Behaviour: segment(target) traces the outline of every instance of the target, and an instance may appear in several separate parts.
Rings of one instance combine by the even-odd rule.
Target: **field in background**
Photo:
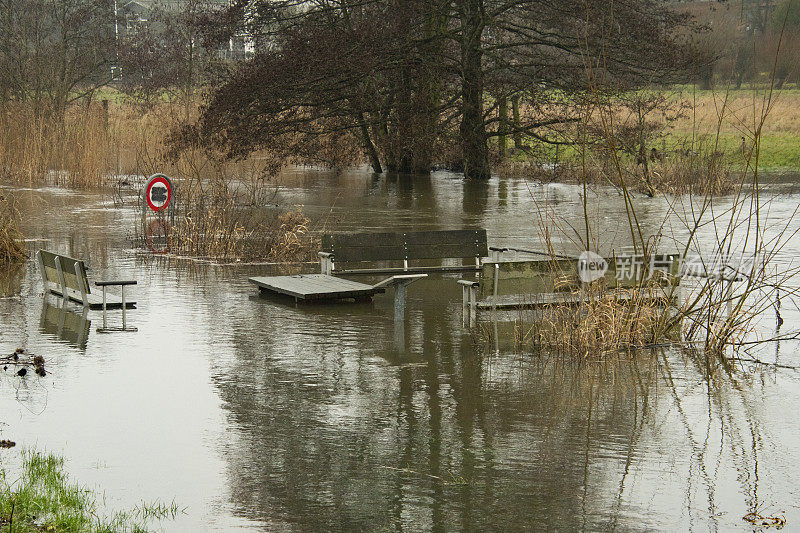
[[[742,163],[742,137],[745,137],[745,149],[752,145],[760,110],[764,104],[765,88],[757,92],[747,89],[732,91],[726,95],[725,91],[697,91],[693,94],[690,88],[680,92],[680,96],[693,105],[686,117],[676,120],[667,137],[667,145],[683,145],[695,138],[713,141],[716,136],[718,121],[720,125],[718,149],[732,162]],[[759,168],[767,171],[800,170],[800,89],[777,90],[767,118],[761,131],[759,163]],[[723,110],[723,103],[726,107],[725,114],[720,123],[719,118]]]

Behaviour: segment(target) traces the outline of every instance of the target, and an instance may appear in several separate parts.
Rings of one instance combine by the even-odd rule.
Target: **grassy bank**
[[[656,190],[675,193],[698,192],[706,184],[709,168],[716,177],[713,193],[726,193],[733,188],[741,171],[755,165],[754,139],[759,138],[758,167],[761,172],[800,172],[800,90],[792,88],[774,92],[769,100],[769,87],[746,88],[739,90],[700,91],[689,87],[678,87],[662,93],[666,99],[659,105],[668,112],[648,111],[644,119],[646,143],[644,151],[650,179]],[[586,172],[596,182],[618,184],[620,170],[634,188],[645,190],[644,169],[638,151],[636,108],[629,104],[636,99],[627,95],[628,106],[612,100],[590,112],[587,129],[592,135],[583,147],[579,142],[583,125],[561,129],[556,138],[575,143],[556,146],[524,138],[525,150],[511,149],[503,160],[495,153],[496,168],[501,175],[521,175],[548,181],[578,179]],[[767,119],[762,123],[760,118],[765,114]]]
[[[733,164],[743,162],[742,148],[748,149],[752,146],[767,87],[756,91],[748,89],[728,91],[693,91],[686,89],[675,95],[688,101],[692,105],[684,117],[675,122],[667,137],[667,145],[686,145],[694,139],[704,139],[712,141],[718,137],[718,150]],[[766,171],[800,171],[800,89],[785,89],[775,92],[768,116],[760,130],[759,169]]]
[[[119,512],[107,519],[101,518],[97,493],[71,481],[64,470],[64,459],[55,455],[22,450],[22,469],[18,478],[12,478],[0,462],[0,530],[18,533],[45,531],[70,532],[135,532],[146,531],[145,519],[174,517],[179,511],[175,505],[142,506],[129,513]]]

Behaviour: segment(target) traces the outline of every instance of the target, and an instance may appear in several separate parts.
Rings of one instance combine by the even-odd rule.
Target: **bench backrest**
[[[544,258],[540,259],[505,261],[489,261],[482,264],[478,298],[484,298],[494,294],[495,272],[498,280],[497,295],[524,294],[545,294],[557,292],[568,292],[580,288],[581,282],[578,273],[578,259],[555,259]],[[676,287],[679,283],[680,259],[679,254],[653,254],[646,266],[641,256],[607,258],[608,268],[604,276],[608,289],[632,288],[637,284],[643,269],[647,268],[655,274],[659,271],[669,275],[660,277]]]
[[[495,276],[498,280],[497,285],[498,295],[539,294],[546,294],[563,291],[570,291],[578,287],[577,261],[566,259],[533,259],[535,260],[496,261],[484,262],[480,273],[479,298],[483,299],[494,294]]]
[[[322,241],[322,251],[332,253],[336,262],[357,262],[401,260],[458,258],[480,258],[488,255],[487,238],[485,229],[477,230],[459,230],[425,231],[398,233],[365,233],[324,235]]]
[[[58,289],[65,288],[70,295],[81,298],[83,294],[89,294],[90,290],[84,262],[76,259],[42,250],[39,250],[37,254],[44,285],[47,291],[49,288],[48,284],[55,284]],[[62,296],[69,296],[65,294]]]

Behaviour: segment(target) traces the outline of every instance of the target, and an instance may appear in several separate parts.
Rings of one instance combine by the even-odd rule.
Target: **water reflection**
[[[62,298],[59,305],[51,305],[45,297],[43,301],[39,329],[43,333],[54,337],[70,346],[76,347],[83,351],[85,351],[91,327],[91,321],[88,317],[89,308],[82,308],[78,311],[74,311]]]
[[[0,269],[0,297],[5,298],[12,297],[20,295],[25,270],[22,264],[14,264]]]
[[[47,248],[89,261],[92,279],[135,272],[138,334],[88,337],[90,316],[41,300],[38,276],[31,262],[9,292],[23,296],[0,301],[3,343],[45,354],[54,371],[44,380],[2,381],[0,391],[3,430],[21,441],[63,451],[77,479],[95,481],[124,508],[154,497],[189,507],[174,529],[351,530],[748,530],[741,517],[756,507],[766,513],[785,511],[789,525],[800,524],[800,512],[791,503],[800,500],[797,408],[800,404],[800,381],[793,370],[764,366],[727,368],[695,353],[673,349],[572,356],[516,353],[513,321],[500,326],[490,343],[482,333],[461,328],[461,292],[454,275],[433,276],[410,286],[402,342],[398,342],[390,291],[366,305],[302,305],[260,296],[246,278],[282,272],[269,266],[215,266],[187,260],[136,255],[126,240],[126,229],[136,221],[136,211],[111,209],[103,198],[38,191],[45,204],[29,199],[23,231],[32,238],[48,239]],[[582,228],[580,188],[565,185],[539,186],[513,180],[466,185],[451,175],[437,173],[425,180],[364,173],[297,172],[296,183],[282,187],[280,201],[330,220],[337,230],[438,229],[485,226],[492,244],[538,248],[536,205],[557,206],[559,214]],[[593,191],[593,220],[604,220],[604,242],[626,235],[623,200],[612,190]],[[642,198],[642,225],[658,228],[666,210],[658,202]],[[771,356],[787,366],[797,366],[797,343],[786,340]],[[800,321],[800,312],[787,307],[781,311],[788,323]],[[20,403],[31,391],[39,398],[36,410]],[[108,469],[90,467],[102,459]],[[77,346],[86,356],[73,357]]]

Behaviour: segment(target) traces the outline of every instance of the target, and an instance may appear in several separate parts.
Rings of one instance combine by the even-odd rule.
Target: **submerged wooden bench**
[[[462,271],[480,271],[480,259],[486,257],[488,253],[486,229],[473,229],[471,230],[453,230],[419,231],[396,233],[364,233],[324,235],[322,239],[322,250],[319,254],[321,259],[321,273],[329,275],[350,274],[375,274],[400,272],[404,273]],[[422,260],[444,260],[446,259],[471,259],[474,263],[467,265],[410,265],[409,261]],[[369,268],[337,268],[342,263],[354,264],[375,263],[378,262],[402,262],[402,266],[373,266]]]
[[[499,260],[495,259],[482,262],[478,280],[459,280],[462,290],[462,311],[465,323],[473,324],[479,310],[532,308],[563,304],[579,304],[586,296],[580,291],[584,285],[578,276],[578,258],[566,258],[562,256],[554,258]],[[608,268],[604,275],[606,288],[615,299],[622,301],[630,299],[630,291],[638,282],[638,275],[644,267],[643,260],[638,256],[606,258]],[[679,299],[680,254],[653,254],[647,268],[663,273],[661,285],[654,287],[653,299],[668,298]]]
[[[83,261],[43,250],[38,250],[37,258],[45,294],[50,293],[91,309],[115,309],[136,307],[136,301],[124,300],[124,285],[136,284],[136,282],[127,280],[115,281],[102,281],[95,283],[103,288],[101,297],[91,292],[86,272],[86,267]],[[108,285],[114,285],[121,286],[121,297],[107,293],[104,287]]]

